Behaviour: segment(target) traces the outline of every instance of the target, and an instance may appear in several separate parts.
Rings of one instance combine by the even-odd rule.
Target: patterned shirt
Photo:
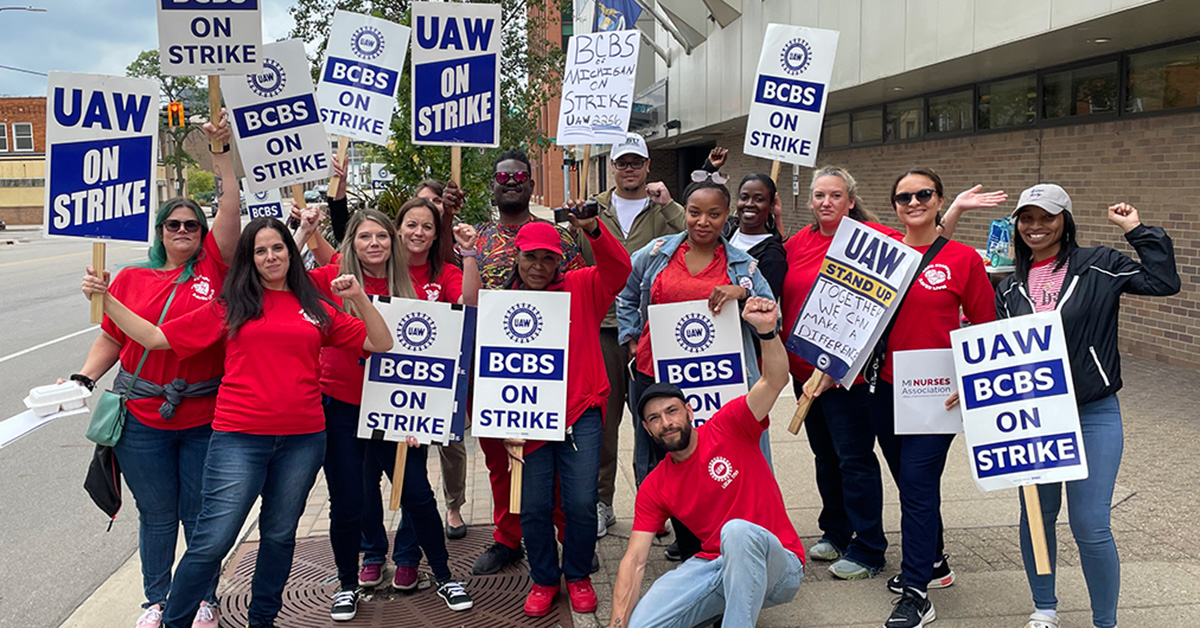
[[[1039,313],[1055,310],[1068,269],[1069,264],[1065,263],[1060,269],[1055,270],[1056,262],[1056,257],[1052,257],[1032,265],[1028,275],[1029,297],[1033,300],[1035,311]]]
[[[513,243],[521,225],[503,225],[490,221],[476,224],[477,237],[476,241],[477,259],[483,289],[502,289],[509,278],[516,264],[516,249]],[[560,270],[564,272],[585,267],[585,262],[575,241],[567,229],[554,224],[560,235],[564,256]],[[531,220],[553,224],[549,221],[535,217]]]

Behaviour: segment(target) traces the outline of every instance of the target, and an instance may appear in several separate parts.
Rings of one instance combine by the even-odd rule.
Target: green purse
[[[110,390],[104,390],[92,409],[90,421],[85,434],[88,439],[99,445],[113,447],[120,440],[125,422],[125,404],[138,379],[140,373],[149,354],[149,350],[144,350],[131,382],[126,390],[120,394]],[[157,325],[161,325],[174,298],[178,285],[172,289]]]

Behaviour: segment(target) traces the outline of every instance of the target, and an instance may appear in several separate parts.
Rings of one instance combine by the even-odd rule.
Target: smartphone
[[[589,201],[573,212],[577,219],[586,219],[596,217],[599,211],[599,204],[595,201]],[[564,223],[569,222],[569,217],[573,211],[569,208],[565,207],[554,209],[554,222],[559,223]]]

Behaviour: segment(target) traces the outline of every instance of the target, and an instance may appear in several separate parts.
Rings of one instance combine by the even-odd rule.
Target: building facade
[[[46,117],[46,97],[28,97],[24,98],[0,98],[0,220],[8,224],[40,224],[43,214],[43,200]]]

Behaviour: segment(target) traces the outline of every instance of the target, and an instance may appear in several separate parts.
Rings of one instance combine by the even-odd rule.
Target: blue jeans
[[[1110,524],[1111,502],[1123,449],[1123,432],[1118,397],[1114,394],[1079,407],[1080,420],[1089,473],[1088,478],[1065,483],[1070,519],[1070,528],[1079,550],[1081,565],[1090,596],[1094,627],[1109,628],[1117,625],[1117,607],[1120,584],[1120,563]],[[1039,609],[1054,609],[1058,606],[1055,591],[1056,545],[1055,523],[1062,504],[1062,482],[1038,485],[1038,491],[1052,570],[1049,575],[1037,575],[1023,495],[1021,499],[1020,540],[1022,555],[1035,606]]]
[[[822,533],[822,538],[844,552],[851,542],[854,532],[847,517],[844,502],[842,476],[837,456],[827,422],[822,401],[819,397],[811,405],[804,423],[806,434],[814,459],[817,488],[821,499],[821,510],[818,516],[818,526]],[[801,397],[804,381],[794,378],[793,385],[797,398]]]
[[[256,499],[261,495],[262,502],[258,526],[260,541],[251,589],[252,596],[247,619],[252,624],[271,625],[282,607],[282,593],[291,569],[297,525],[324,457],[326,436],[324,432],[300,435],[274,436],[215,431],[212,436],[204,472],[201,509],[192,541],[177,569],[164,619],[167,628],[189,628],[204,594],[217,580],[223,559],[236,542],[240,529]]]
[[[165,607],[171,585],[171,569],[174,564],[179,524],[183,523],[185,539],[190,548],[201,501],[201,486],[205,460],[212,431],[208,424],[182,430],[168,430],[147,426],[129,413],[120,439],[114,449],[126,482],[136,501],[139,521],[139,552],[147,607],[156,603]],[[215,603],[215,580],[203,595],[203,600]]]
[[[387,531],[384,524],[384,512],[381,499],[381,480],[384,476],[384,466],[377,456],[372,455],[366,457],[363,467],[364,498],[361,542],[362,564],[385,564],[389,546]],[[420,562],[422,556],[412,518],[402,514],[401,522],[395,533],[392,558],[395,565],[416,567]],[[406,480],[408,474],[406,465]]]
[[[602,442],[602,408],[594,407],[586,410],[574,423],[565,441],[545,443],[534,451],[524,456],[521,525],[533,582],[545,586],[557,586],[563,575],[571,583],[589,577],[596,541],[599,461]],[[556,476],[558,480],[565,525],[562,561],[560,566],[553,521]]]
[[[906,586],[925,592],[932,577],[933,564],[944,554],[944,530],[940,510],[940,487],[949,449],[954,439],[954,434],[895,435],[893,385],[881,380],[869,400],[869,408],[877,436],[886,461],[899,490],[901,507],[902,575]]]
[[[882,569],[886,565],[885,554],[887,545],[882,522],[882,483],[880,466],[874,450],[875,438],[868,405],[868,388],[866,384],[858,384],[849,389],[839,387],[830,389],[820,396],[826,422],[842,476],[843,502],[847,518],[856,535],[845,550],[847,558],[872,570]]]
[[[721,555],[712,561],[694,557],[656,580],[634,609],[628,625],[638,628],[690,628],[712,620],[723,614],[722,626],[729,628],[749,628],[755,626],[761,609],[792,602],[803,578],[803,565],[796,555],[784,548],[776,536],[761,526],[738,519],[726,522],[721,530]]]

